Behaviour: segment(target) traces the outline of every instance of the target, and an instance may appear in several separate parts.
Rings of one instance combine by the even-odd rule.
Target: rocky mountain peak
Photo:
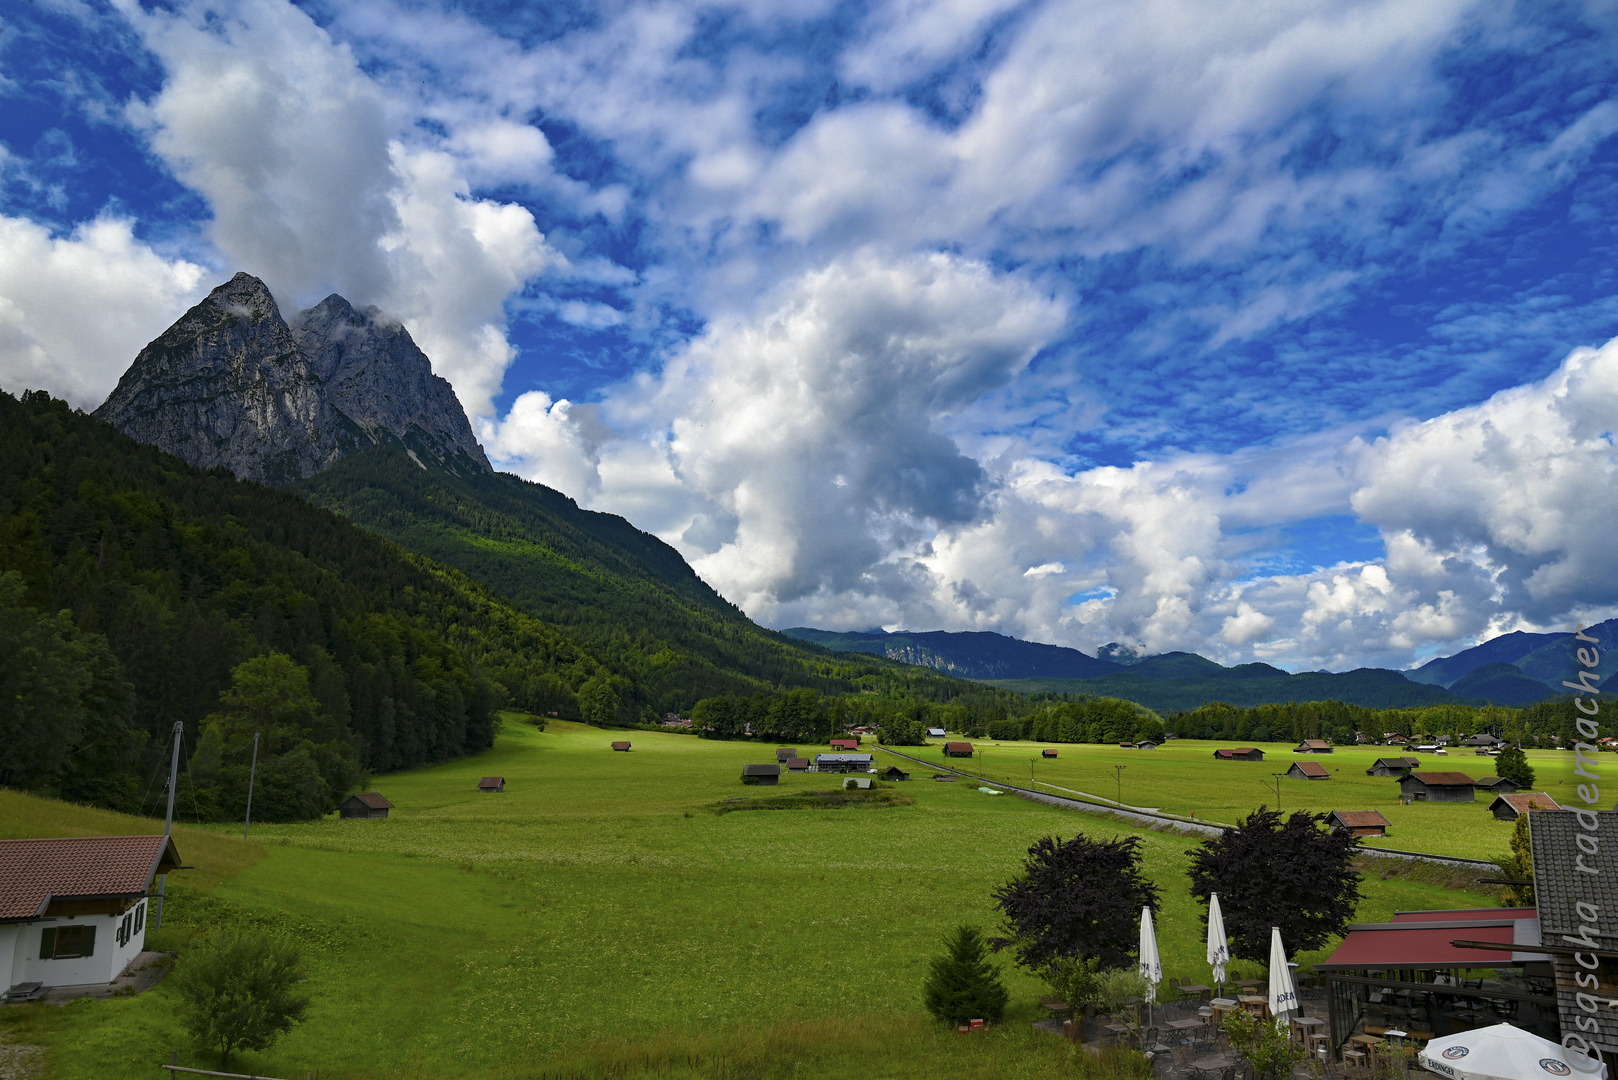
[[[310,476],[349,453],[379,442],[397,441],[418,458],[429,457],[448,469],[491,470],[449,383],[432,373],[431,364],[400,323],[374,308],[357,309],[336,293],[287,321],[263,281],[240,272],[191,309],[140,353],[96,415],[133,437],[206,469],[224,465],[241,478],[279,484]]]

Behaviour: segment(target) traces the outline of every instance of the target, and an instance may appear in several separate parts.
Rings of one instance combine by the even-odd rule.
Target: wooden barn
[[[505,778],[500,776],[485,776],[480,779],[478,786],[480,792],[490,793],[503,792],[505,785]]]
[[[947,735],[946,729],[939,727],[930,727],[925,730],[928,737],[937,738],[945,738]]]
[[[776,751],[776,760],[783,763],[800,756],[797,748],[791,747],[779,747]]]
[[[943,753],[945,757],[972,757],[974,752],[973,746],[970,742],[960,741],[945,742]]]
[[[631,743],[628,741],[615,741],[611,743],[611,750],[619,752],[627,752],[631,750]]]
[[[1158,743],[1151,740],[1143,740],[1133,744],[1133,748],[1143,750],[1152,750],[1157,748]]]
[[[1327,780],[1331,778],[1328,770],[1318,762],[1310,761],[1294,761],[1284,775],[1288,778],[1295,778],[1311,780]]]
[[[1470,747],[1493,748],[1505,745],[1503,740],[1487,733],[1482,733],[1470,736],[1461,741],[1461,745]]]
[[[1219,760],[1236,761],[1264,761],[1263,751],[1257,748],[1232,748],[1214,750],[1214,757]]]
[[[800,757],[792,757],[784,763],[788,771],[793,773],[808,772],[810,768],[811,763],[808,758]]]
[[[1324,740],[1318,739],[1306,739],[1294,749],[1293,753],[1324,753],[1328,754],[1334,752],[1332,745]]]
[[[1366,772],[1367,776],[1388,777],[1402,777],[1421,764],[1415,759],[1404,757],[1386,757],[1378,758]]]
[[[1408,801],[1475,801],[1476,782],[1467,775],[1457,772],[1413,772],[1400,779],[1401,797]]]
[[[781,773],[781,765],[776,762],[766,764],[747,764],[743,766],[741,780],[743,784],[773,786],[779,784]]]
[[[1559,804],[1546,793],[1510,793],[1497,796],[1490,804],[1488,809],[1495,818],[1505,821],[1515,821],[1520,816],[1533,810],[1561,810]]]
[[[1053,759],[1058,757],[1058,750],[1054,748],[1044,748],[1041,752],[1042,757],[1048,759]]]
[[[868,776],[852,777],[846,777],[843,781],[843,788],[846,790],[854,789],[863,790],[869,790],[872,786],[872,779]]]
[[[1335,827],[1342,827],[1356,837],[1371,836],[1385,836],[1389,827],[1389,821],[1378,811],[1332,811],[1328,816],[1328,824]]]
[[[339,813],[341,819],[356,818],[387,818],[393,804],[378,792],[352,794],[339,805]]]
[[[895,766],[890,766],[882,772],[881,777],[883,780],[892,782],[907,781],[910,779],[910,774]]]
[[[1476,781],[1476,787],[1492,795],[1507,795],[1515,793],[1521,790],[1521,785],[1516,782],[1505,777],[1493,776]]]

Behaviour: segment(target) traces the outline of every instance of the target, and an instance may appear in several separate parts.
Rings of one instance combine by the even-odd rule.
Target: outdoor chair
[[[1357,1050],[1346,1050],[1341,1053],[1346,1070],[1352,1071],[1357,1069],[1370,1070],[1369,1060],[1365,1052]]]

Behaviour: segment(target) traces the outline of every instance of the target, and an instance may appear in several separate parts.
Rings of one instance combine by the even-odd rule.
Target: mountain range
[[[453,472],[488,473],[492,470],[449,383],[437,375],[403,326],[373,307],[358,309],[336,294],[286,320],[263,281],[240,272],[191,309],[140,353],[95,415],[139,441],[172,453],[200,469],[224,467],[239,478],[281,484],[309,477],[348,455],[381,442],[396,444],[419,463],[424,456]]]
[[[1094,657],[1075,649],[1030,642],[988,632],[838,632],[796,626],[783,633],[830,649],[877,655],[1024,692],[1069,692],[1125,697],[1162,712],[1192,708],[1206,700],[1220,700],[1244,707],[1273,702],[1335,699],[1374,708],[1482,702],[1519,707],[1567,692],[1561,684],[1572,668],[1572,633],[1509,633],[1448,657],[1437,658],[1412,671],[1366,668],[1345,672],[1289,672],[1260,662],[1228,667],[1194,653],[1176,652],[1138,657],[1123,645],[1109,644]],[[1603,657],[1598,671],[1605,676],[1618,669],[1618,661],[1608,659],[1618,642],[1617,618],[1588,629]]]
[[[240,272],[188,311],[138,354],[95,417],[202,470],[225,469],[238,478],[277,486],[486,587],[510,608],[561,633],[567,646],[544,646],[588,659],[515,676],[507,689],[517,705],[570,714],[575,693],[592,676],[610,681],[621,722],[656,721],[669,711],[687,711],[703,696],[748,695],[801,687],[842,694],[861,686],[904,694],[923,686],[931,698],[1004,693],[884,659],[833,654],[761,628],[704,582],[673,548],[618,516],[584,509],[563,493],[492,469],[455,394],[397,319],[334,295],[286,320],[265,282]]]
[[[1160,711],[1191,708],[1208,699],[1243,705],[1332,698],[1373,707],[1488,701],[1519,706],[1559,692],[1568,635],[1512,633],[1407,673],[1382,669],[1292,674],[1260,662],[1227,668],[1192,652],[1139,656],[1121,645],[1106,645],[1098,655],[986,633],[857,633],[795,628],[779,634],[756,625],[697,576],[676,550],[617,516],[585,510],[561,492],[492,470],[452,389],[398,321],[373,307],[356,307],[337,294],[286,319],[263,281],[240,272],[189,311],[139,353],[95,417],[202,470],[225,469],[235,477],[279,486],[480,583],[516,610],[554,628],[616,678],[623,718],[651,719],[716,694],[746,695],[800,686],[838,694],[871,677],[890,689],[945,701],[964,692],[956,678],[1009,691],[1063,691],[1126,697]],[[561,694],[569,699],[583,675],[575,673]],[[1613,623],[1602,627],[1603,643],[1616,636]]]

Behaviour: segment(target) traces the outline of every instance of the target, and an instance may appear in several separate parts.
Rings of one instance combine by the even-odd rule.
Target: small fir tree
[[[983,935],[974,927],[960,926],[946,938],[947,954],[932,961],[930,973],[924,987],[924,1004],[929,1013],[941,1021],[958,1025],[974,1018],[996,1022],[1003,1017],[1009,997],[1008,992],[1000,980],[998,970],[988,962]]]
[[[1523,812],[1517,819],[1510,841],[1511,854],[1494,857],[1492,861],[1501,868],[1506,877],[1523,883],[1507,887],[1503,901],[1505,906],[1522,907],[1531,907],[1535,905],[1529,819],[1529,812]],[[1535,803],[1530,799],[1530,809],[1537,808]]]
[[[1506,746],[1495,760],[1497,775],[1512,781],[1522,788],[1533,788],[1535,781],[1535,772],[1529,764],[1523,751],[1518,746]]]

